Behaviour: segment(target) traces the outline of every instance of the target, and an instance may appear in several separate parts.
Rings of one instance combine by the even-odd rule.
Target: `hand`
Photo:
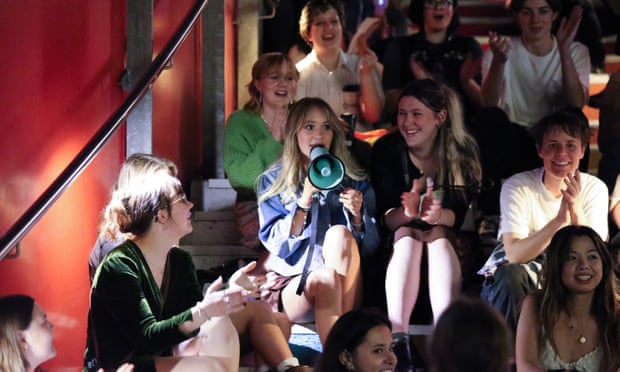
[[[401,198],[401,204],[403,209],[403,213],[409,218],[413,218],[417,217],[419,213],[420,197],[420,192],[418,191],[419,185],[419,180],[414,178],[412,187],[410,191],[402,193]]]
[[[355,33],[352,38],[347,52],[351,54],[356,54],[360,56],[365,53],[369,49],[368,44],[368,38],[381,26],[382,22],[380,18],[376,17],[367,17],[360,23]]]
[[[316,193],[320,192],[320,190],[312,185],[312,183],[310,182],[308,177],[307,176],[304,182],[304,186],[301,197],[298,200],[298,205],[302,206],[304,208],[310,208],[312,203],[313,195]]]
[[[428,177],[426,180],[426,192],[422,200],[421,219],[426,222],[433,225],[437,223],[441,216],[441,200],[434,199],[433,192],[434,183],[432,178]]]
[[[340,193],[339,200],[350,214],[355,217],[361,216],[361,214],[363,203],[363,193],[359,191],[352,188],[346,188]]]
[[[284,106],[276,110],[274,116],[271,126],[271,131],[272,135],[278,142],[282,142],[284,134],[287,117],[287,110]]]
[[[471,53],[468,53],[461,67],[460,72],[460,79],[461,83],[465,83],[474,78],[481,73],[481,60],[479,59],[473,60]]]
[[[509,38],[502,36],[495,32],[491,31],[489,34],[489,47],[493,54],[493,61],[496,61],[502,63],[507,61],[509,52],[511,48],[511,46]]]
[[[567,188],[561,191],[562,195],[562,203],[566,205],[572,224],[579,224],[579,221],[576,220],[581,210],[580,196],[581,190],[581,178],[580,173],[577,169],[574,175],[569,174],[564,178],[564,182]]]
[[[229,281],[229,288],[237,287],[243,289],[247,291],[249,296],[258,296],[258,285],[256,281],[255,282],[256,277],[248,275],[256,266],[256,262],[252,261],[245,266],[237,270],[231,277]]]
[[[575,37],[580,24],[583,12],[583,8],[579,5],[575,5],[572,9],[570,14],[568,18],[564,17],[562,19],[560,25],[556,34],[556,38],[558,42],[558,46],[560,51],[565,52],[569,52],[570,48],[570,44],[572,43]]]
[[[264,280],[261,284],[259,289],[260,289],[261,298],[266,297],[269,295],[272,289],[276,289],[277,281],[279,277],[275,272],[272,271],[268,271],[264,276]]]
[[[242,310],[247,300],[247,297],[250,293],[241,287],[235,286],[220,291],[224,283],[222,277],[220,277],[209,286],[203,299],[198,305],[202,313],[209,317],[215,317],[224,316]]]
[[[420,79],[431,78],[430,74],[421,63],[416,58],[412,56],[409,60],[409,66],[411,70],[414,77],[419,80]]]
[[[360,74],[373,71],[372,69],[376,68],[378,63],[378,59],[375,53],[371,49],[367,49],[364,52],[359,54],[360,58]]]

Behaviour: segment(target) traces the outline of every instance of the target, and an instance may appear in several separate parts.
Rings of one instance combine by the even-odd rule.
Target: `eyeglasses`
[[[424,5],[425,8],[433,8],[442,6],[445,7],[450,7],[454,5],[454,4],[453,0],[425,0]]]
[[[170,202],[170,205],[177,204],[175,203],[183,202],[183,203],[187,202],[187,198],[185,194],[182,194],[182,195],[174,199]]]

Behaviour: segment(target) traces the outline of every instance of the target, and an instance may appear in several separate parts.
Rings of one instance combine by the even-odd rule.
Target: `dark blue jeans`
[[[521,303],[526,295],[536,288],[535,284],[531,279],[526,270],[519,264],[504,264],[498,267],[493,277],[485,279],[481,292],[481,298],[489,303],[505,317],[510,327],[515,331],[517,326],[520,311]]]

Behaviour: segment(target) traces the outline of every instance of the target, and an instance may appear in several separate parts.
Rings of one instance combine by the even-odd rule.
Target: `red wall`
[[[4,233],[56,177],[119,105],[126,94],[117,86],[124,67],[126,18],[125,1],[21,0],[0,2],[0,130],[0,235]],[[0,260],[0,294],[25,293],[34,296],[45,309],[55,326],[57,357],[44,366],[51,370],[76,370],[81,367],[85,339],[89,289],[87,258],[95,238],[99,215],[124,156],[124,130],[121,130],[26,237],[22,242],[19,258]],[[175,56],[173,69],[163,73],[154,86],[154,153],[171,158],[179,165],[181,177],[187,186],[201,163],[200,118],[200,33],[194,32]],[[155,54],[161,49],[195,1],[189,0],[155,0],[154,42]]]

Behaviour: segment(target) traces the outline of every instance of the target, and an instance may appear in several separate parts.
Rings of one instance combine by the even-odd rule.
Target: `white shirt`
[[[546,56],[537,56],[530,53],[523,45],[519,36],[510,38],[511,47],[504,68],[504,75],[503,90],[500,100],[499,107],[505,111],[511,121],[527,127],[531,127],[544,116],[567,106],[566,100],[562,91],[562,68],[556,40],[553,36],[553,48]],[[590,58],[587,47],[578,42],[573,42],[570,47],[570,53],[575,65],[581,84],[589,91]],[[493,55],[492,51],[488,49],[483,58],[483,77],[487,76]]]
[[[340,51],[339,66],[333,71],[329,71],[318,59],[315,51],[313,49],[307,56],[296,64],[300,76],[297,86],[296,100],[306,97],[319,97],[327,102],[338,116],[345,112],[349,111],[343,106],[343,87],[346,85],[360,84],[360,78],[359,67],[360,61],[357,55],[349,54]]]
[[[556,216],[560,208],[561,199],[552,195],[543,183],[544,167],[516,174],[506,180],[503,185],[500,195],[500,206],[501,216],[498,237],[505,233],[515,233],[523,237],[527,237],[540,230],[551,220]],[[580,201],[586,220],[584,224],[595,230],[605,241],[608,237],[608,191],[606,185],[596,177],[585,173],[581,173],[581,186]]]

